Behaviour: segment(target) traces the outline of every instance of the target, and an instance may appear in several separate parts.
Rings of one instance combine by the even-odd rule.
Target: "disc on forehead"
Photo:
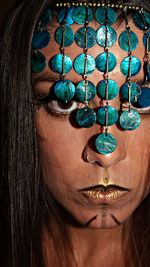
[[[63,34],[64,36],[64,47],[67,47],[71,45],[74,41],[74,33],[72,29],[68,26],[65,26],[65,30],[63,30],[63,27],[60,27],[56,30],[55,35],[56,42],[60,45],[62,45],[63,41]]]
[[[112,134],[108,133],[107,134],[103,133],[99,135],[98,136],[95,141],[95,147],[98,153],[99,152],[101,154],[106,155],[110,153],[114,152],[117,146],[117,141],[116,139]]]
[[[42,27],[46,27],[52,20],[52,12],[51,8],[48,8],[43,14],[40,20],[41,24],[40,26]]]
[[[64,22],[64,19],[66,23],[64,24],[71,25],[75,22],[74,21],[72,18],[72,14],[74,9],[74,7],[69,7],[65,8],[61,9],[61,10],[58,14],[57,19],[60,24]]]
[[[95,45],[96,41],[96,34],[95,30],[90,27],[84,28],[86,27],[84,27],[80,28],[76,33],[75,36],[75,40],[78,45],[79,46],[83,48],[86,48],[86,33],[87,35],[87,48],[89,48]],[[85,29],[87,29],[87,34],[85,30]]]
[[[131,55],[131,76],[133,76],[137,74],[141,69],[141,63],[140,59],[136,58],[138,57],[132,56]],[[130,64],[129,59],[130,57],[129,56],[125,58],[124,58],[122,62],[121,63],[120,67],[121,71],[124,75],[128,76],[129,72],[129,68]]]
[[[105,52],[103,53],[96,57],[98,58],[95,59],[96,63],[96,67],[99,71],[104,72],[106,71],[107,54],[107,53]],[[115,67],[117,62],[116,57],[110,52],[109,51],[108,58],[108,72],[112,71]]]
[[[87,87],[87,100],[86,97],[85,82],[86,81],[82,81],[78,83],[76,87],[76,94],[75,94],[77,99],[82,102],[87,101],[85,100],[90,101],[96,96],[96,88],[94,84],[92,82],[88,81],[86,82],[88,82]]]
[[[95,124],[96,120],[96,114],[94,110],[89,108],[89,107],[86,106],[86,107],[79,109],[76,114],[76,120],[79,126],[80,126],[84,128],[89,128],[93,126]]]
[[[63,56],[62,54],[58,54],[54,56],[50,62],[50,66],[53,71],[57,73],[62,74],[63,68]],[[72,62],[71,58],[67,55],[64,55],[64,74],[68,73],[72,68]]]
[[[100,124],[105,126],[110,126],[116,123],[118,119],[118,111],[116,110],[117,109],[111,106],[102,106],[104,107],[100,107],[97,113],[97,118]],[[108,124],[106,125],[106,112],[108,112]]]
[[[96,35],[97,33],[96,38],[97,42],[100,46],[105,47],[109,47],[113,46],[117,39],[117,34],[115,30],[110,26],[102,26],[97,30]],[[107,42],[106,40],[107,38]]]
[[[99,23],[104,25],[106,23],[107,25],[111,25],[112,24],[116,21],[117,17],[117,15],[114,9],[113,9],[109,7],[107,8],[103,7],[99,7],[99,9],[98,7],[95,13],[95,17],[96,19]],[[106,22],[106,18],[108,19],[107,24]]]
[[[77,73],[81,75],[85,74],[84,73],[85,65],[85,54],[80,54],[79,57],[78,55],[74,61],[74,68]],[[95,69],[95,60],[91,55],[87,55],[87,63],[86,74],[88,75],[92,73]]]
[[[69,80],[65,80],[63,81],[59,81],[55,83],[54,88],[54,92],[58,99],[62,100],[60,101],[66,102],[70,100],[74,97],[75,93],[75,87],[73,83]]]
[[[37,73],[43,71],[46,66],[46,60],[45,56],[40,52],[38,51],[34,53],[33,53],[31,57],[31,69],[32,71]]]
[[[108,82],[108,100],[114,99],[118,94],[119,92],[119,87],[117,83],[113,80],[109,79]],[[106,100],[106,95],[107,81],[105,80],[103,80],[99,82],[97,86],[97,92],[99,97]]]
[[[130,51],[128,50],[132,51],[136,49],[138,45],[138,39],[136,34],[132,31],[131,31],[128,36],[128,31],[125,31],[121,33],[119,37],[119,44],[121,48],[125,51]],[[129,47],[129,43],[130,41],[130,45]]]
[[[149,13],[145,11],[144,12],[143,14],[142,14],[137,11],[138,12],[133,13],[133,21],[136,26],[142,30],[146,29],[145,28],[145,24],[146,24],[147,28],[149,28],[150,26],[150,13]],[[144,20],[146,22],[144,24]],[[144,16],[144,19],[143,18]]]
[[[80,7],[75,7],[72,14],[72,17],[75,22],[79,24],[84,24],[86,20],[89,22],[91,22],[93,20],[93,16],[92,9],[90,8],[88,8],[87,17],[86,19],[86,14],[87,8],[84,6],[78,6]]]
[[[44,30],[40,31],[35,31],[33,35],[32,42],[32,47],[36,49],[41,49],[47,46],[50,41],[50,35],[48,31],[43,31]]]
[[[123,112],[120,117],[120,124],[123,129],[128,130],[133,130],[138,128],[140,124],[140,116],[138,112],[132,109],[130,111],[128,110]]]
[[[150,107],[150,87],[145,87],[147,86],[141,88],[141,93],[138,98],[137,102],[137,106],[141,108]]]
[[[141,93],[141,89],[139,85],[135,83],[131,82],[130,83],[131,87],[130,92],[131,90],[130,95],[130,99],[131,103],[134,103],[136,101],[136,97],[138,97]],[[121,97],[122,101],[129,101],[129,92],[128,83],[125,83],[121,88]]]
[[[147,43],[147,35],[148,37],[148,50],[150,53],[150,29],[149,32],[144,34],[143,39],[143,43],[146,49]]]

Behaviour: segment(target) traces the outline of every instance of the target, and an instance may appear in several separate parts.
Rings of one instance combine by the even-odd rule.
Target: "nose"
[[[114,152],[105,155],[97,153],[96,150],[92,147],[90,141],[86,146],[83,155],[85,160],[90,163],[96,163],[101,166],[105,168],[107,168],[118,163],[120,161],[125,159],[126,157],[126,153],[125,144],[123,138],[122,131],[116,128],[118,127],[114,126],[109,130],[109,133],[113,134],[117,140],[117,146]]]

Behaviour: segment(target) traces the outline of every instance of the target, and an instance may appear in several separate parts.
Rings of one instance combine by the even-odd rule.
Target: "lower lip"
[[[128,191],[112,190],[114,191],[105,192],[93,190],[89,190],[81,193],[83,194],[83,195],[92,202],[96,204],[111,204],[115,203],[126,195],[127,195]]]

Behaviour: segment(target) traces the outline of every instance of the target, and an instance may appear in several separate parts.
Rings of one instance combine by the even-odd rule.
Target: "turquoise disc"
[[[50,35],[48,31],[47,31],[41,30],[43,31],[35,31],[33,35],[32,43],[32,47],[36,49],[41,49],[47,46],[50,41]]]
[[[131,87],[131,96],[130,94],[131,103],[134,103],[136,101],[135,97],[138,97],[141,93],[141,89],[139,85],[135,83],[131,82],[130,81]],[[128,83],[125,83],[121,88],[121,97],[122,101],[129,101],[129,94]]]
[[[147,34],[145,33],[143,37],[143,43],[146,48],[147,37],[146,39]],[[149,39],[148,44],[148,50],[150,53],[150,30],[148,33],[148,41]]]
[[[74,61],[74,68],[77,73],[81,75],[85,74],[84,73],[84,68],[85,58],[85,54],[80,54],[79,57],[78,55]],[[86,74],[88,75],[92,73],[95,69],[95,60],[91,55],[87,55],[87,69]]]
[[[38,51],[34,53],[33,53],[31,57],[31,67],[32,71],[37,73],[43,71],[46,66],[46,60],[45,56],[40,52]]]
[[[86,44],[85,40],[86,38],[85,27],[80,28],[76,33],[75,36],[75,40],[78,45],[79,46],[83,48],[86,48]],[[96,41],[96,34],[95,30],[90,27],[87,27],[87,48],[89,48],[95,45]]]
[[[136,49],[138,45],[138,39],[136,34],[132,31],[130,33],[130,38],[129,38],[128,37],[128,31],[125,31],[121,33],[119,37],[119,41],[118,39],[120,47],[125,51],[129,51],[130,48],[130,50],[131,51],[132,51]],[[129,46],[128,38],[129,39],[131,40],[130,41],[130,47]]]
[[[95,59],[96,63],[96,66],[99,71],[104,72],[105,72],[106,68],[106,64],[107,56],[106,52],[103,53],[96,57],[98,58]],[[110,52],[109,51],[108,66],[108,72],[110,72],[115,68],[117,61],[115,55]]]
[[[131,76],[133,76],[137,74],[141,69],[141,63],[140,59],[136,58],[138,57],[132,56],[131,57]],[[121,63],[120,68],[122,73],[126,76],[128,76],[129,68],[129,57],[126,57],[126,59],[125,57]]]
[[[86,100],[85,87],[85,81],[82,81],[78,83],[76,87],[76,94],[75,94],[77,99],[81,102],[84,102],[85,100],[90,101],[96,96],[96,88],[94,84],[92,82],[88,81],[86,82],[88,82],[87,89],[87,98]]]
[[[97,113],[97,118],[100,124],[101,125],[106,126],[106,110],[108,113],[108,123],[107,127],[108,126],[114,125],[118,120],[118,116],[119,117],[117,109],[111,106],[102,106],[104,107],[100,107]]]
[[[54,88],[55,96],[56,94],[57,98],[64,102],[68,102],[69,101],[74,97],[75,93],[75,87],[73,83],[69,80],[65,80],[63,81],[59,81],[55,83]]]
[[[74,10],[74,7],[67,7],[69,8],[64,8],[58,13],[57,20],[59,24],[63,23],[65,19],[66,24],[65,22],[65,24],[67,25],[71,25],[75,22],[74,21],[72,18],[72,14]]]
[[[71,45],[74,41],[74,33],[72,29],[68,26],[65,26],[65,31],[63,31],[62,27],[60,27],[56,30],[55,35],[56,42],[60,45],[62,45],[63,37],[63,33],[64,35],[64,47],[67,47]]]
[[[112,134],[108,133],[107,134],[103,133],[99,135],[98,136],[95,141],[95,147],[98,153],[99,152],[101,154],[106,155],[113,152],[113,150],[114,152],[117,146],[117,141],[116,139]]]
[[[114,9],[110,8],[101,7],[97,8],[97,9],[95,13],[95,17],[98,22],[103,25],[105,24],[106,20],[106,15],[108,19],[108,21],[107,25],[111,25],[112,24],[116,21],[117,17],[117,15]]]
[[[57,73],[62,74],[63,60],[63,56],[62,54],[58,54],[54,56],[50,62],[50,66],[53,71]],[[65,55],[64,58],[64,72],[65,74],[69,72],[72,68],[72,62],[71,58],[67,55]]]
[[[42,27],[46,27],[52,20],[52,9],[50,8],[48,8],[43,14],[40,21],[41,24],[39,25]]]
[[[119,87],[117,83],[113,80],[109,79],[108,82],[108,100],[112,100],[113,99],[118,95],[119,91]],[[103,80],[99,82],[97,86],[97,93],[99,97],[106,100],[106,80]]]
[[[91,127],[95,124],[96,120],[96,114],[94,110],[86,106],[86,107],[79,109],[78,110],[76,116],[76,120],[79,126],[86,128],[90,128]]]
[[[145,26],[142,18],[142,14],[138,13],[140,12],[136,12],[134,13],[133,14],[133,21],[136,26],[142,30],[144,30]],[[149,28],[150,26],[150,13],[149,13],[145,11],[144,12],[144,17],[147,28]]]
[[[86,7],[84,6],[80,6],[75,8],[74,9],[74,10],[72,14],[72,17],[75,22],[79,24],[84,24],[86,19]],[[93,20],[93,16],[92,9],[90,8],[88,8],[88,16],[87,21],[90,22]]]
[[[123,129],[128,130],[133,130],[138,128],[140,124],[140,116],[138,112],[132,109],[130,111],[128,110],[123,112],[120,117],[120,124]]]
[[[97,31],[97,43],[102,47],[109,47],[113,46],[117,39],[117,34],[116,32],[111,26],[101,26]],[[106,43],[106,27],[107,27],[107,46]]]
[[[138,100],[136,104],[138,107],[143,108],[150,107],[150,88],[148,87],[142,87],[141,89],[141,93],[139,97],[138,96]]]

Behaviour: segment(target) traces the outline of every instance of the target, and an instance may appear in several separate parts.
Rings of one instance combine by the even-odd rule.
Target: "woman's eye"
[[[46,109],[50,112],[55,114],[56,112],[56,115],[68,115],[79,106],[79,102],[78,104],[77,102],[73,100],[66,103],[59,102],[58,100],[52,100],[46,105]]]

